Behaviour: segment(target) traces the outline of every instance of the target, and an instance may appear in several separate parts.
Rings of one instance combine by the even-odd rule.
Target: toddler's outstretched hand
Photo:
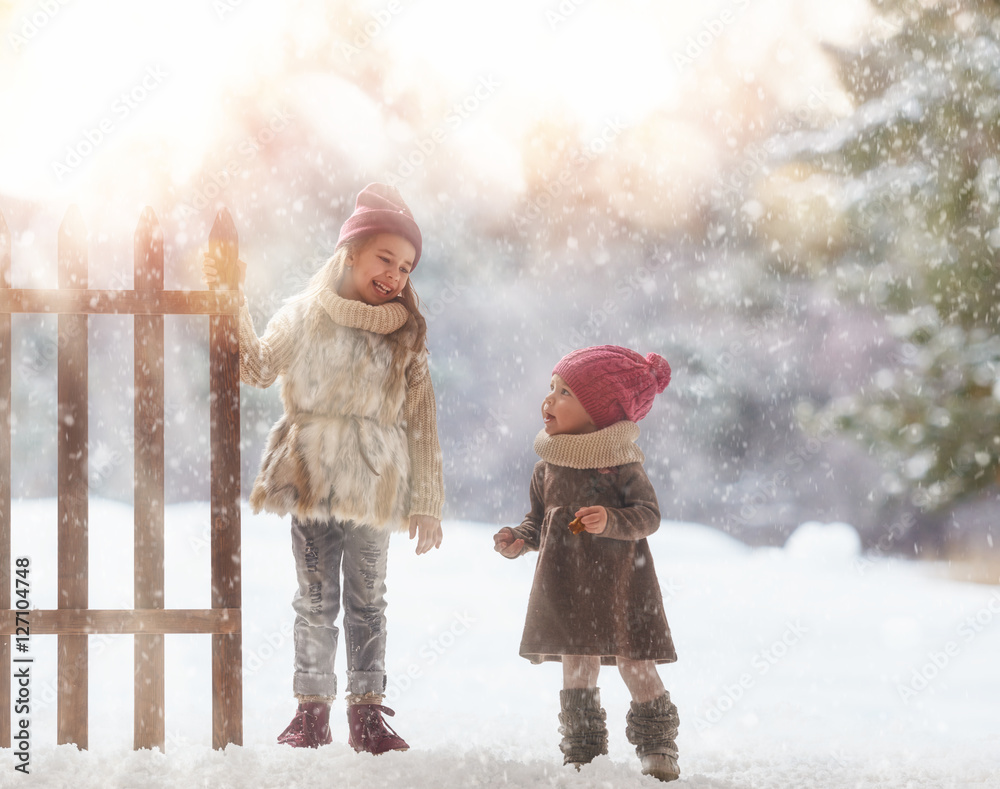
[[[584,507],[576,511],[575,517],[580,519],[584,525],[586,532],[593,534],[600,534],[604,532],[607,526],[607,510],[602,506],[591,506]]]
[[[524,540],[520,538],[516,538],[510,527],[502,527],[494,536],[494,540],[495,544],[494,549],[506,558],[517,558],[521,553],[524,547]]]

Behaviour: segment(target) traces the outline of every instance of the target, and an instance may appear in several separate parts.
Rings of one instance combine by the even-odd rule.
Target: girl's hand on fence
[[[582,521],[587,532],[593,534],[600,534],[604,532],[607,526],[607,510],[602,506],[590,506],[582,508],[575,512],[575,517]]]
[[[219,261],[206,251],[203,256],[203,277],[207,285],[210,287],[219,281],[219,270],[218,272]],[[242,296],[246,277],[246,264],[242,259],[238,259],[237,262],[239,278],[238,280],[239,290]]]
[[[409,525],[409,539],[417,538],[416,554],[420,555],[427,552],[432,548],[439,548],[444,534],[439,519],[424,515],[411,515]]]
[[[494,536],[494,549],[504,557],[513,559],[521,555],[524,547],[524,539],[515,537],[514,533],[510,527],[503,527]]]

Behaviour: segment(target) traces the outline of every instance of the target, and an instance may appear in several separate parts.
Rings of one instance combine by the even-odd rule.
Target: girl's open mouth
[[[393,289],[386,285],[374,279],[372,282],[375,290],[383,295],[390,295],[393,291]]]

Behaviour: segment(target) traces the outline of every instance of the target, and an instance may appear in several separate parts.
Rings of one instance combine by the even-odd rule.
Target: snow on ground
[[[856,534],[845,524],[804,524],[784,549],[749,549],[720,533],[695,524],[666,522],[650,540],[680,660],[660,672],[680,711],[681,785],[710,789],[757,787],[935,787],[1000,787],[1000,676],[1000,589],[939,579],[920,565],[858,553]],[[615,670],[604,668],[600,682],[610,728],[610,753],[578,773],[562,766],[557,729],[559,665],[533,666],[516,654],[535,559],[504,560],[492,551],[493,525],[447,522],[442,550],[418,558],[403,534],[393,542],[389,574],[389,703],[398,714],[390,721],[412,746],[408,753],[357,755],[347,747],[342,701],[334,705],[334,745],[307,753],[277,746],[273,740],[291,718],[291,596],[295,582],[286,521],[243,512],[245,746],[211,751],[210,637],[167,637],[167,752],[132,752],[132,637],[95,635],[90,638],[90,751],[55,745],[55,637],[33,637],[32,773],[19,775],[11,750],[0,750],[0,787],[144,787],[575,787],[583,789],[656,786],[658,782],[643,776],[623,733],[628,696]],[[129,608],[132,588],[132,511],[121,504],[95,500],[91,506],[91,608]],[[167,508],[167,606],[178,608],[209,607],[208,506],[188,503]],[[56,605],[55,501],[14,502],[13,554],[32,557],[32,605],[50,609]]]

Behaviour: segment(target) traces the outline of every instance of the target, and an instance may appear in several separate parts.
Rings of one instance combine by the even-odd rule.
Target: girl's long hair
[[[356,254],[360,254],[368,243],[375,239],[374,235],[349,239],[336,249],[333,254],[310,279],[303,291],[287,301],[291,302],[305,301],[314,302],[323,291],[329,288],[339,293],[339,286],[347,269],[347,260]],[[402,304],[410,314],[415,324],[415,334],[411,349],[415,351],[426,350],[426,321],[419,309],[420,300],[412,284],[412,278],[408,277],[406,285],[395,300]]]

